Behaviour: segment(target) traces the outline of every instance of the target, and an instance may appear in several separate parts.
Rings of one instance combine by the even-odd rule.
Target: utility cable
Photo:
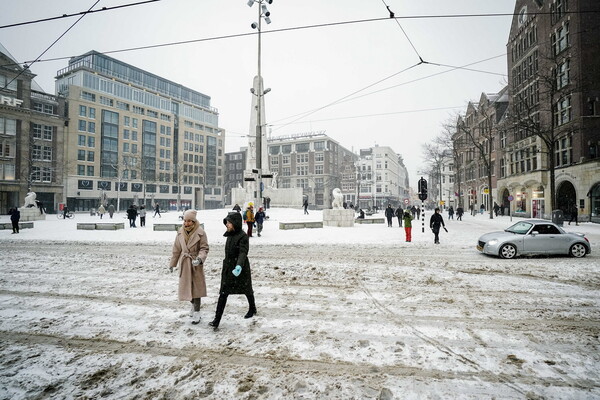
[[[423,62],[423,59],[419,53],[411,40],[400,23],[399,21],[400,20],[395,18],[395,14],[391,9],[389,5],[384,1],[386,0],[381,0],[385,6],[389,13],[389,18],[394,19],[406,38],[413,49],[420,61]]]
[[[368,85],[345,96],[328,104],[313,110],[306,113],[302,114],[302,116],[288,123],[282,125],[275,129],[276,130],[280,129],[295,122],[319,111],[325,108],[329,107],[338,103],[358,93],[378,84],[397,75],[405,72],[409,70],[422,64],[424,62],[419,62],[409,67],[404,69],[378,81]]]
[[[13,27],[20,26],[37,23],[60,19],[67,18],[79,15],[90,14],[100,12],[113,10],[123,8],[140,5],[148,3],[156,2],[162,0],[148,0],[135,3],[126,4],[110,7],[102,7],[101,9],[84,11],[71,14],[64,14],[60,16],[46,18],[24,22],[16,23],[0,26],[0,29]]]
[[[29,65],[25,65],[21,71],[14,78],[8,82],[6,84],[2,89],[3,90],[7,88],[10,84],[18,78],[26,71],[36,62],[48,51],[65,35],[87,14],[84,13],[64,32],[49,46],[33,61]],[[100,0],[96,0],[94,4],[90,7],[89,11],[100,2]]]

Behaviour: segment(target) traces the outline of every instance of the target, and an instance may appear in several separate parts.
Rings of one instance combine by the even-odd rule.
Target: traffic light
[[[418,198],[422,201],[426,200],[427,198],[427,182],[424,178],[420,177],[422,178],[418,181]]]

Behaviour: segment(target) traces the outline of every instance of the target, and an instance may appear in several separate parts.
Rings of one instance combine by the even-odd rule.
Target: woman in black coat
[[[230,212],[223,221],[227,228],[227,230],[224,234],[227,238],[225,246],[225,259],[224,257],[221,278],[221,284],[215,317],[209,324],[217,330],[227,302],[228,295],[232,294],[246,294],[249,306],[249,310],[243,318],[252,318],[257,312],[253,293],[250,264],[248,259],[249,245],[249,238],[242,228],[242,215],[236,212]]]

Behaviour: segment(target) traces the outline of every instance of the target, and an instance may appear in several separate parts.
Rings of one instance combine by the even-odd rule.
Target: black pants
[[[385,217],[387,218],[388,226],[388,227],[392,227],[392,217]]]
[[[402,227],[402,217],[398,216],[400,217],[396,217],[398,218],[399,227]]]
[[[216,312],[214,321],[218,327],[218,325],[222,317],[227,301],[229,294],[221,293],[218,300]],[[254,296],[253,294],[245,294],[247,298],[249,306],[249,311],[256,312],[256,308]]]
[[[432,230],[434,234],[434,243],[439,243],[439,235],[440,227],[433,227]]]
[[[12,223],[13,233],[19,233],[19,222],[17,221],[11,221]]]
[[[140,217],[140,226],[145,226],[146,217]]]

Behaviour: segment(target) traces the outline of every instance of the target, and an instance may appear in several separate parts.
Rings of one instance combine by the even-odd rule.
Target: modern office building
[[[47,212],[52,212],[64,201],[63,178],[66,172],[63,157],[64,103],[61,98],[46,93],[33,80],[35,76],[29,69],[24,69],[9,53],[4,47],[0,45],[0,214],[6,214],[10,208],[23,206],[26,194],[31,191],[35,192],[38,200],[42,202]]]
[[[342,181],[345,171],[352,169],[358,157],[323,132],[310,132],[299,134],[269,138],[268,142],[269,168],[273,176],[274,185],[279,188],[302,188],[304,198],[308,200],[310,206],[318,209],[331,208],[332,196],[333,189],[338,188],[342,189]]]
[[[241,150],[236,152],[225,153],[225,166],[224,189],[223,187],[224,195],[224,205],[232,205],[231,188],[242,188],[244,184],[244,173],[246,164],[247,152],[247,147],[239,149]]]
[[[67,67],[57,72],[56,93],[66,99],[66,113],[68,125],[65,131],[65,192],[69,209],[78,211],[96,208],[100,203],[117,205],[123,210],[131,204],[151,206],[158,203],[162,209],[174,210],[188,208],[214,208],[222,206],[225,132],[218,127],[218,110],[211,106],[211,97],[95,51],[70,59]]]

